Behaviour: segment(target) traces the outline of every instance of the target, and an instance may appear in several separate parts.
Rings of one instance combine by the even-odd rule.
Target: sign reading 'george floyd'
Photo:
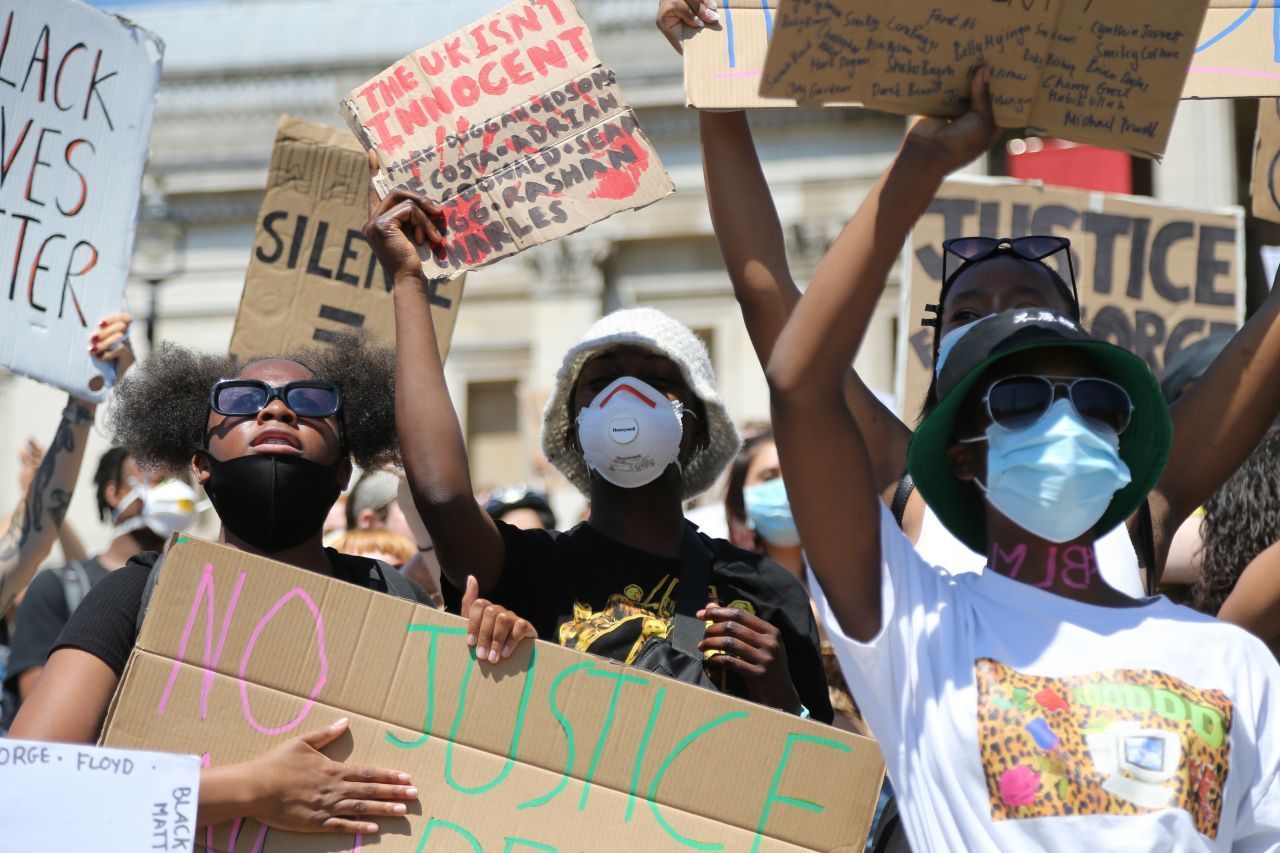
[[[869,739],[547,642],[523,643],[507,661],[480,665],[466,644],[464,620],[420,605],[211,543],[177,536],[168,548],[138,641],[110,710],[103,741],[109,746],[197,752],[212,766],[250,760],[283,740],[347,716],[351,730],[325,751],[333,759],[408,772],[421,795],[404,818],[383,820],[376,848],[388,851],[655,851],[659,850],[810,851],[862,850],[884,774],[877,745]],[[239,821],[202,831],[196,840],[212,851],[326,851],[360,849],[373,839],[293,834]]]
[[[874,0],[857,4],[810,0],[781,0],[777,12],[759,89],[761,96],[791,98],[808,105],[852,101],[892,113],[954,116],[966,111],[971,73],[981,64],[990,68],[994,117],[1002,127],[1029,128],[1058,137],[1157,157],[1163,153],[1209,0],[1089,0],[1083,4],[1064,0],[971,0],[947,5],[930,0]]]
[[[570,234],[616,213],[648,205],[668,195],[673,188],[657,156],[618,87],[613,71],[599,64],[587,28],[569,0],[515,0],[494,13],[406,57],[345,97],[340,109],[365,147],[376,152],[383,171],[375,183],[383,195],[400,184],[426,194],[444,206],[445,245],[425,252],[424,267],[449,278],[528,248]]]
[[[1071,239],[1070,267],[1065,252],[1044,259],[1068,284],[1074,269],[1084,324],[1094,335],[1135,352],[1160,376],[1168,360],[1181,349],[1214,332],[1238,328],[1244,315],[1243,213],[1242,209],[1198,210],[1156,203],[1146,198],[1050,187],[1006,179],[953,179],[947,180],[913,231],[907,246],[900,330],[897,391],[907,418],[915,415],[927,392],[932,361],[933,330],[919,325],[928,304],[937,303],[943,276],[943,240],[964,236],[1017,237],[1032,234],[1055,234]],[[948,275],[961,262],[953,256],[945,259]]]
[[[368,216],[369,170],[367,155],[349,132],[285,116],[280,121],[248,271],[229,350],[240,359],[269,356],[329,343],[339,334],[365,329],[382,345],[394,346],[395,332],[391,281],[377,261],[361,230]],[[462,277],[451,281],[433,280],[429,283],[433,319],[442,357],[447,353],[463,289]]]
[[[162,45],[153,35],[125,20],[97,10],[77,0],[0,0],[0,264],[7,287],[0,288],[6,297],[0,308],[0,364],[89,400],[101,400],[114,378],[114,369],[88,355],[89,328],[105,315],[121,310],[129,268],[144,164],[160,73]]]

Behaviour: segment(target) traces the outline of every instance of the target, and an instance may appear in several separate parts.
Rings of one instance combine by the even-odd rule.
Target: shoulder
[[[123,567],[108,573],[91,589],[82,606],[88,605],[92,602],[101,602],[109,600],[122,605],[129,601],[133,601],[139,605],[151,572],[160,558],[158,552],[142,552],[130,558]]]
[[[587,525],[579,525],[566,532],[541,529],[520,529],[498,519],[495,523],[500,534],[509,558],[514,556],[527,561],[531,556],[539,554],[553,554],[563,549],[579,546],[583,543],[581,532]]]
[[[803,585],[794,575],[781,565],[763,554],[743,549],[726,540],[713,538],[698,534],[711,551],[713,558],[711,571],[713,576],[726,579],[734,586],[755,595],[765,607],[784,607],[796,602],[802,602],[807,607],[808,594]]]

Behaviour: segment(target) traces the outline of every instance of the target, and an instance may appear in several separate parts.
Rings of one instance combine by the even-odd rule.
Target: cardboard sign
[[[340,109],[366,148],[376,151],[383,170],[378,189],[385,195],[394,186],[405,185],[443,203],[446,245],[423,259],[427,267],[448,278],[493,262],[516,252],[570,234],[621,211],[647,206],[669,194],[674,188],[617,84],[614,73],[599,63],[586,27],[569,0],[515,0],[498,11],[406,57],[346,96]]]
[[[984,62],[991,70],[993,103],[997,122],[1003,127],[1032,128],[1043,134],[1157,157],[1163,152],[1208,0],[1095,0],[1082,4],[1051,0],[990,2],[975,0],[943,6],[931,0],[877,0],[856,4],[833,4],[818,0],[786,0],[779,5],[759,91],[762,96],[793,98],[808,105],[850,100],[893,113],[955,116],[965,112],[972,70]]]
[[[1280,13],[1275,0],[1212,0],[1195,49],[1194,60],[1183,91],[1183,98],[1225,98],[1280,96]]]
[[[595,851],[714,850],[861,850],[876,803],[883,769],[876,743],[816,723],[542,641],[523,644],[509,660],[479,665],[465,643],[465,621],[422,606],[211,543],[179,536],[170,544],[140,636],[110,710],[103,739],[108,745],[203,752],[213,765],[251,760],[282,740],[348,716],[352,730],[327,751],[332,758],[408,772],[421,794],[405,819],[383,821],[378,850],[587,850]],[[198,840],[215,850],[263,849],[286,851],[359,849],[360,840],[284,833],[247,822],[210,832]]]
[[[368,218],[368,161],[364,149],[346,132],[285,115],[280,121],[245,285],[229,350],[240,359],[269,356],[331,342],[336,334],[365,328],[384,345],[394,346],[395,334],[391,279],[382,270],[360,229]],[[432,317],[443,358],[447,353],[463,290],[463,278],[452,281],[431,280]]]
[[[1251,195],[1252,199],[1252,212],[1254,216],[1274,222],[1280,222],[1280,188],[1277,184],[1277,179],[1280,175],[1280,99],[1266,98],[1259,101],[1259,113]]]
[[[111,749],[72,744],[0,739],[0,851],[53,851],[92,850],[104,853],[136,853],[149,850],[192,851],[195,843],[200,767],[198,756]]]
[[[932,360],[933,330],[920,325],[927,304],[937,302],[942,280],[942,240],[963,236],[1015,237],[1030,234],[1055,234],[1069,238],[1084,324],[1094,335],[1124,347],[1143,358],[1158,377],[1175,352],[1209,334],[1240,327],[1244,319],[1244,255],[1243,212],[1240,208],[1196,210],[1155,203],[1147,198],[1057,188],[1005,179],[951,179],[946,182],[911,234],[903,261],[905,276],[900,324],[897,391],[907,420],[914,420],[927,393]],[[1070,282],[1070,272],[1064,252],[1044,260]],[[947,259],[948,274],[961,262],[953,256]]]
[[[125,20],[97,10],[77,0],[0,0],[0,245],[0,269],[4,269],[6,299],[0,306],[0,365],[90,400],[101,401],[114,378],[114,368],[88,355],[89,331],[105,315],[121,310],[130,264],[142,178],[160,73],[162,45],[155,36]]]
[[[795,107],[795,99],[760,96],[759,86],[769,40],[777,10],[777,0],[764,0],[754,3],[749,0],[723,0],[718,3],[721,20],[720,24],[694,28],[684,27],[682,41],[686,106],[703,109],[734,109],[768,107]]]

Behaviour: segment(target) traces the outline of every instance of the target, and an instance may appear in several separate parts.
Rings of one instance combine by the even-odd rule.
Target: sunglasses
[[[315,380],[290,382],[282,386],[275,386],[261,380],[249,379],[219,380],[210,391],[210,409],[223,416],[252,416],[257,414],[275,399],[279,399],[299,417],[324,418],[337,414],[341,408],[341,394],[339,389],[331,383]]]
[[[1130,395],[1123,387],[1107,379],[1059,377],[1036,375],[1004,377],[992,383],[982,398],[991,422],[1009,429],[1025,428],[1037,422],[1054,405],[1058,388],[1065,388],[1070,403],[1085,421],[1108,428],[1118,435],[1129,425],[1134,407]]]
[[[1070,251],[1070,240],[1064,237],[1049,235],[1031,235],[1018,238],[963,237],[946,240],[942,243],[943,253],[943,283],[948,280],[947,261],[948,255],[954,255],[966,263],[979,261],[1001,252],[1007,252],[1028,261],[1041,262],[1059,252],[1066,252],[1066,256],[1072,294],[1075,304],[1079,303],[1073,264]]]

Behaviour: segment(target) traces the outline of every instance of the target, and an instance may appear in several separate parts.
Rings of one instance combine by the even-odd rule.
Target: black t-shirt
[[[6,687],[16,693],[17,677],[31,668],[43,667],[61,632],[70,618],[64,574],[67,568],[40,571],[31,582],[16,615],[16,623],[11,645],[12,649],[6,676]],[[110,574],[95,557],[81,562],[91,589]]]
[[[630,664],[649,637],[667,637],[677,598],[681,561],[635,549],[613,540],[583,522],[568,532],[518,529],[500,521],[497,525],[505,543],[505,565],[500,583],[487,597],[533,623],[542,639]],[[786,650],[789,671],[799,697],[814,719],[829,723],[833,717],[820,653],[817,628],[804,587],[788,571],[768,558],[697,533],[712,555],[708,600],[754,614],[778,628]],[[727,672],[718,685],[724,692],[750,699],[746,685],[738,675]],[[452,610],[456,611],[460,595],[446,583]]]
[[[149,574],[158,557],[157,552],[143,552],[133,556],[124,567],[110,574],[89,593],[57,639],[53,651],[66,647],[80,649],[98,657],[114,670],[117,676],[121,675],[135,643],[138,624],[137,619]],[[388,592],[376,561],[368,558],[342,554],[330,548],[325,548],[336,579],[381,592]],[[428,594],[414,583],[414,594],[418,603],[433,606]]]

